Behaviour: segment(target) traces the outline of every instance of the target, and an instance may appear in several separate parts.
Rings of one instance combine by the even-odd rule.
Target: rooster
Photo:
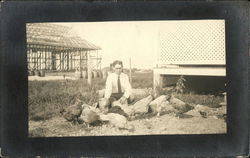
[[[74,104],[60,110],[61,115],[68,121],[73,123],[74,124],[79,123],[78,117],[79,118],[81,116],[82,110],[82,106],[81,106],[83,102],[80,100],[78,98]]]

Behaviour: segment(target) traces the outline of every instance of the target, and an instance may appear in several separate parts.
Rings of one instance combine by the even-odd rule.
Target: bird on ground
[[[82,106],[81,106],[83,102],[83,101],[79,99],[78,98],[74,104],[60,110],[60,112],[64,118],[68,121],[73,123],[74,124],[79,123],[78,117],[79,118],[81,116],[82,110]]]
[[[204,118],[207,118],[207,113],[203,111],[199,111],[200,115]]]
[[[149,105],[150,103],[153,99],[153,98],[150,94],[149,96],[142,99],[138,101],[132,106],[133,108],[133,113],[131,114],[135,115],[138,114],[136,115],[140,115],[148,113],[149,109]]]
[[[116,113],[122,115],[126,117],[128,117],[128,114],[125,113],[123,109],[119,106],[114,106],[110,108],[108,112],[109,113]]]
[[[179,99],[176,98],[172,95],[171,95],[168,101],[169,101],[170,105],[171,104],[174,109],[176,109],[175,114],[176,112],[176,116],[180,117],[181,115],[193,109],[194,109],[194,107],[184,102]]]
[[[156,109],[157,117],[158,117],[165,112],[169,112],[167,113],[171,112],[175,112],[177,110],[175,109],[170,105],[169,106],[169,102],[168,101],[164,101],[160,104],[157,104]]]
[[[134,131],[134,127],[133,125],[129,125],[126,117],[123,116],[119,114],[113,113],[107,113],[109,114],[104,114],[100,115],[100,120],[102,121],[106,121],[108,122],[113,126],[117,127],[119,129],[126,129],[130,131]]]
[[[224,120],[226,119],[226,115],[227,111],[226,106],[224,106],[217,108],[212,108],[205,105],[201,105],[200,104],[196,105],[195,109],[200,113],[201,117],[206,118],[213,116],[214,117],[220,119],[224,119]]]
[[[90,124],[95,122],[99,120],[100,118],[100,117],[96,110],[92,109],[94,108],[88,105],[89,104],[84,104],[83,103],[82,108],[83,109],[81,115],[79,119],[83,121],[85,121],[83,122],[87,125],[88,129]]]
[[[100,107],[98,108],[104,113],[108,113],[109,108],[110,104],[110,103],[109,99],[104,98],[100,98],[97,103],[96,107]]]
[[[167,95],[162,95],[156,98],[151,102],[150,101],[149,108],[150,106],[150,111],[154,113],[157,113],[157,116],[160,116],[161,112],[162,112],[163,108],[162,104],[164,104],[164,102],[169,102],[167,101],[168,97]]]
[[[220,114],[216,116],[218,119],[223,119],[225,123],[227,119],[227,114]]]

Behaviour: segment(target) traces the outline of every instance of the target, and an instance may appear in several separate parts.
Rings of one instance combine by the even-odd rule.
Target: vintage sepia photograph
[[[221,19],[214,20],[209,19],[201,20],[174,20],[152,21],[123,21],[101,22],[80,22],[26,23],[28,92],[28,123],[29,137],[108,136],[155,135],[202,134],[227,134],[226,48],[225,27],[225,20]]]

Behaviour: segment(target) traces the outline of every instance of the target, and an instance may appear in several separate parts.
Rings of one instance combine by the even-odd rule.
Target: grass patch
[[[59,116],[60,114],[59,112],[61,108],[63,108],[72,104],[78,99],[84,100],[83,101],[88,104],[91,104],[98,100],[96,90],[105,89],[105,79],[101,79],[93,79],[93,87],[88,86],[86,79],[72,80],[45,81],[28,81],[28,101],[29,119],[34,121],[45,120],[49,119],[55,116]],[[175,96],[185,102],[189,103],[206,105],[212,107],[216,107],[219,103],[223,102],[223,97],[219,96],[207,95],[191,94],[193,93],[185,94],[177,94],[176,92]],[[148,73],[132,73],[132,87],[136,89],[137,88],[153,88],[153,72]]]
[[[203,95],[188,93],[190,94],[174,94],[175,96],[185,102],[195,104],[205,105],[209,107],[215,108],[220,106],[219,104],[224,101],[224,98],[221,96],[207,95]]]
[[[96,80],[98,79],[93,80],[93,87],[88,86],[87,81],[83,79],[79,80],[73,81],[75,80],[51,81],[29,81],[28,95],[29,97],[28,101],[29,105],[29,118],[32,120],[45,120],[59,114],[60,109],[65,107],[75,102],[77,98],[82,100],[86,103],[91,104],[97,100],[96,89],[104,89],[104,80]]]
[[[133,88],[150,88],[148,87],[152,88],[153,86],[153,71],[149,73],[133,73],[132,76],[132,84],[131,84]]]

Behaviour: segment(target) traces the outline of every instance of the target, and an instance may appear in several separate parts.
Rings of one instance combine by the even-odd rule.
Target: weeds
[[[67,81],[66,80],[62,81],[29,81],[29,87],[28,92],[29,118],[32,120],[45,120],[50,118],[59,114],[60,109],[72,104],[77,100],[75,99],[82,99],[85,103],[90,104],[94,103],[97,99],[97,94],[96,90],[104,88],[104,80],[95,80],[92,82],[96,85],[92,87],[88,86],[87,81],[83,80],[71,81],[72,80]]]
[[[214,108],[219,106],[220,103],[223,102],[224,98],[220,96],[208,95],[203,95],[188,93],[184,94],[176,93],[173,95],[175,96],[183,101],[187,103],[195,104],[206,105],[206,106]]]
[[[132,76],[132,82],[131,84],[133,88],[152,88],[153,86],[153,72],[149,72],[151,73],[134,73]]]
[[[183,93],[185,88],[184,82],[187,80],[181,75],[179,79],[178,79],[176,84],[175,91],[177,93]]]
[[[46,120],[51,118],[55,116],[59,116],[60,109],[70,105],[74,103],[78,99],[82,100],[87,104],[91,105],[98,100],[97,90],[104,89],[105,83],[105,79],[93,79],[93,86],[88,86],[86,79],[80,79],[78,80],[73,80],[51,81],[29,81],[28,86],[28,101],[29,119],[37,121],[42,120]],[[173,94],[178,98],[188,103],[200,104],[209,106],[214,107],[218,106],[219,103],[223,102],[223,97],[210,95],[201,95],[189,93],[178,93],[183,92],[181,89],[185,88],[184,82],[184,78],[180,78],[179,83],[177,82],[176,88],[172,87],[170,88],[166,88],[156,87],[155,92],[157,96],[165,94]],[[137,88],[147,88],[149,94],[153,94],[152,90],[153,84],[153,76],[152,72],[150,73],[137,73],[133,74],[132,79],[132,87],[136,89]],[[178,91],[173,90],[178,88]]]

